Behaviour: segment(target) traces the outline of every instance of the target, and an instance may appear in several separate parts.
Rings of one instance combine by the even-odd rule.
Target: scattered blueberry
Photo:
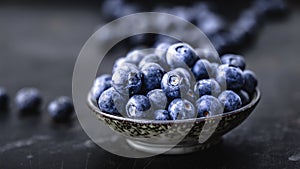
[[[207,60],[203,59],[199,59],[195,64],[192,69],[192,71],[196,79],[197,80],[206,79],[210,78],[211,73],[212,73],[211,69],[210,64]]]
[[[226,90],[224,91],[220,94],[218,98],[221,103],[223,104],[224,108],[224,112],[228,112],[233,111],[238,109],[242,106],[242,102],[240,97],[234,92],[230,90]]]
[[[99,98],[98,103],[99,109],[104,112],[107,113],[115,115],[120,115],[124,110],[125,105],[126,101],[126,99],[122,96],[112,87],[103,92]]]
[[[103,75],[102,75],[96,78],[93,84],[91,91],[92,98],[94,101],[98,101],[99,98],[102,93],[106,90],[111,87],[111,77],[112,79],[111,75],[105,74]]]
[[[48,107],[48,111],[50,115],[54,121],[68,121],[71,117],[74,112],[74,107],[72,101],[69,97],[63,96],[61,96],[50,103]]]
[[[216,97],[208,95],[205,95],[201,97],[196,101],[197,115],[197,117],[210,117],[216,115],[222,114],[223,112],[223,107],[219,100]]]
[[[170,71],[164,75],[161,83],[161,87],[166,94],[168,98],[174,99],[176,98],[180,98],[181,94],[186,94],[190,88],[190,83],[187,77],[178,72],[179,71]]]
[[[222,87],[228,87],[225,89],[234,90],[238,90],[242,88],[244,84],[244,80],[243,73],[239,68],[229,66],[228,64],[223,64],[225,65],[220,65],[218,68],[216,76],[216,80],[221,86]]]
[[[162,89],[155,89],[153,90],[149,92],[148,92],[147,96],[149,99],[151,105],[151,109],[154,110],[161,109],[165,109],[167,107],[168,101],[167,97],[163,91]]]
[[[252,95],[255,91],[256,88],[258,84],[257,78],[254,72],[250,70],[246,70],[243,72],[243,76],[245,80],[245,82],[243,87],[243,91],[244,90],[250,94],[248,95]]]
[[[246,66],[245,61],[245,60],[241,55],[231,54],[226,54],[222,56],[221,59],[222,63],[224,64],[228,64],[230,66],[236,67],[242,69],[240,70],[244,70]]]
[[[221,88],[217,81],[213,79],[205,79],[198,81],[195,86],[194,88],[194,92],[198,94],[200,98],[201,97],[205,95],[212,95],[216,97],[221,93]]]
[[[0,87],[0,110],[6,110],[8,108],[9,102],[9,96],[7,91],[4,87]]]
[[[225,29],[225,23],[223,19],[219,16],[214,13],[210,12],[199,12],[199,14],[197,20],[197,25],[205,35],[209,36],[208,37],[217,33]]]
[[[161,84],[161,81],[165,72],[164,73],[164,69],[158,64],[154,63],[146,63],[141,69],[142,75],[143,73],[143,78],[142,80],[144,89],[147,91],[151,91],[151,90],[160,88]]]
[[[120,67],[119,67],[113,75],[112,78],[112,85],[115,89],[117,91],[123,95],[130,96],[131,96],[140,92],[142,85],[142,74],[138,69],[137,67],[133,65],[124,64]]]
[[[126,108],[127,116],[131,118],[140,119],[149,117],[149,114],[152,112],[148,112],[151,107],[150,101],[149,100],[146,96],[142,95],[135,95],[131,97],[126,105]]]
[[[159,110],[157,110],[154,112],[155,120],[170,120],[169,112],[167,110],[161,109]]]
[[[173,68],[183,67],[184,68],[188,67],[192,67],[199,58],[196,54],[194,49],[190,46],[188,44],[182,43],[178,43],[170,46],[167,52],[167,54],[166,56],[168,65]]]
[[[39,112],[40,109],[42,104],[42,98],[40,93],[38,89],[34,88],[24,88],[20,90],[19,90],[16,95],[15,101],[17,108],[20,112],[33,113]]]

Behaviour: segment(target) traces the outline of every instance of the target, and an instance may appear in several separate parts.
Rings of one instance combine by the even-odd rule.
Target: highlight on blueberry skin
[[[62,122],[70,120],[74,112],[74,106],[72,101],[69,97],[65,96],[61,96],[59,97],[53,101],[48,105],[48,112],[52,119],[57,122]]]
[[[151,105],[149,100],[146,96],[142,95],[135,95],[131,97],[126,105],[126,112],[128,117],[136,119],[143,119],[147,118],[151,119],[153,115],[152,112],[149,112]]]
[[[139,50],[134,50],[130,52],[129,52],[126,57],[126,59],[127,61],[136,65],[138,65],[143,58],[144,58],[145,54]]]
[[[8,109],[9,105],[10,98],[9,97],[7,90],[3,87],[0,86],[0,110],[4,110]]]
[[[236,110],[240,108],[241,108],[242,105],[242,101],[240,97],[234,92],[230,90],[226,90],[224,91],[220,94],[218,98],[221,103],[223,104],[224,108],[224,112],[228,112]]]
[[[226,54],[221,57],[221,62],[224,64],[228,64],[230,66],[236,67],[242,69],[240,70],[245,70],[246,66],[245,60],[241,55],[231,54]]]
[[[224,113],[223,112],[223,106],[221,102],[215,97],[210,95],[205,95],[201,97],[196,101],[197,117],[210,117]]]
[[[166,54],[170,45],[169,43],[161,43],[157,45],[154,52],[162,61],[166,63]]]
[[[190,88],[190,83],[187,77],[181,73],[173,70],[169,72],[164,75],[161,83],[161,87],[162,89],[165,93],[168,98],[172,99],[179,98],[181,97],[181,93],[186,94]]]
[[[196,118],[196,113],[194,105],[189,101],[185,99],[174,99],[170,104],[168,108],[168,110],[170,114],[170,118],[173,120],[181,120],[185,119]]]
[[[146,91],[150,91],[151,90],[160,88],[161,84],[161,81],[165,72],[163,68],[158,64],[154,63],[146,63],[141,69],[141,71],[143,76],[142,83],[143,81],[143,86]]]
[[[173,68],[183,67],[186,68],[188,67],[191,68],[199,58],[196,54],[194,49],[189,45],[184,43],[178,43],[170,46],[167,52],[166,59],[169,66]]]
[[[120,115],[124,110],[125,105],[126,103],[126,99],[120,94],[112,87],[103,92],[99,98],[98,103],[99,109],[104,112],[107,113],[115,115]]]
[[[142,74],[139,69],[136,66],[132,65],[124,64],[120,67],[119,67],[113,75],[112,78],[112,85],[116,91],[118,91],[120,94],[128,96],[128,95],[131,96],[140,92],[142,87]]]
[[[162,89],[155,89],[153,90],[149,92],[148,92],[147,96],[149,100],[151,105],[151,109],[152,111],[160,109],[166,109],[168,103],[168,99],[166,95],[163,91]]]
[[[99,98],[102,93],[106,90],[111,87],[111,79],[112,79],[111,75],[105,74],[103,75],[102,75],[96,78],[94,82],[91,90],[91,94],[92,98],[94,101],[98,101]]]
[[[205,95],[212,95],[216,97],[221,93],[221,88],[219,84],[216,80],[212,79],[204,79],[199,81],[195,84],[194,91],[194,92],[198,94],[199,97],[201,97]]]
[[[239,68],[228,66],[230,65],[226,64],[224,65],[220,65],[218,68],[216,76],[216,81],[220,84],[222,88],[225,88],[231,90],[239,90],[243,87],[244,83],[244,80],[243,73]]]
[[[18,91],[15,98],[15,103],[17,108],[19,112],[24,113],[36,113],[40,111],[42,103],[42,98],[39,90],[35,88],[23,88]]]

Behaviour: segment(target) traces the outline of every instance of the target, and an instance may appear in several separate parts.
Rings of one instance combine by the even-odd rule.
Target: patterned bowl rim
[[[164,121],[156,120],[138,119],[134,119],[126,117],[117,116],[102,112],[100,110],[95,102],[92,98],[90,93],[88,94],[87,101],[88,107],[93,111],[101,115],[106,118],[122,121],[145,124],[169,124],[182,123],[199,122],[209,120],[213,120],[219,118],[225,118],[225,117],[245,112],[246,110],[250,109],[254,106],[260,101],[261,95],[259,88],[256,88],[255,92],[252,99],[250,103],[236,110],[229,112],[209,117],[204,117],[187,119],[179,120],[166,120]]]

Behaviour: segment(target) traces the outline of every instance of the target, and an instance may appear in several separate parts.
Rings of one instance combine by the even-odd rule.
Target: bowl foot
[[[210,140],[208,142],[200,144],[201,143],[196,144],[182,145],[171,146],[165,145],[155,144],[147,143],[139,141],[127,139],[126,140],[129,145],[135,149],[140,151],[152,154],[166,154],[170,155],[183,154],[191,153],[193,152],[205,150],[215,145],[219,144],[222,140],[222,138],[218,138]]]

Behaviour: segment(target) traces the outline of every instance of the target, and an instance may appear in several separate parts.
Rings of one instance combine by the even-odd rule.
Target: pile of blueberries
[[[138,119],[163,120],[175,120],[214,116],[218,114],[227,113],[238,109],[250,102],[256,90],[257,84],[257,79],[255,74],[249,70],[245,70],[246,66],[244,58],[242,56],[234,54],[226,54],[222,56],[220,61],[219,56],[213,52],[206,49],[194,49],[189,45],[185,43],[176,43],[171,45],[167,43],[160,43],[153,51],[145,50],[135,50],[122,57],[115,61],[112,72],[112,76],[107,74],[99,76],[95,80],[90,92],[91,97],[98,105],[101,111],[112,115],[121,116]]]
[[[232,3],[228,2],[223,3],[219,1],[215,2],[209,1],[210,2],[189,1],[189,4],[187,1],[179,0],[170,2],[162,0],[155,2],[148,3],[139,1],[113,0],[115,1],[107,0],[103,2],[101,10],[102,12],[102,16],[108,20],[112,20],[130,14],[138,12],[144,12],[151,11],[169,13],[180,17],[192,23],[201,29],[207,36],[220,54],[235,52],[239,52],[249,47],[255,38],[264,22],[265,22],[269,19],[273,19],[282,18],[282,16],[286,16],[288,10],[288,6],[285,0],[265,0],[243,1],[241,0],[237,6],[245,6],[240,9],[240,7],[233,8]],[[131,44],[131,46],[144,45],[152,46],[157,42],[164,42],[169,41],[171,44],[177,42],[173,39],[165,36],[152,34],[143,34],[141,35],[133,36],[126,41],[126,45]],[[234,4],[238,3],[235,0]],[[174,27],[181,27],[178,25]],[[180,28],[178,31],[182,31]],[[165,6],[162,4],[166,3]]]
[[[32,87],[30,88],[23,88],[18,91],[15,97],[15,105],[17,109],[20,113],[22,115],[27,115],[39,113],[41,110],[42,105],[43,101],[40,91],[37,89]],[[48,111],[50,116],[54,121],[59,122],[65,122],[70,120],[72,116],[74,111],[74,107],[72,101],[69,97],[65,96],[61,96],[49,103],[48,107]],[[3,111],[8,111],[10,102],[10,98],[8,93],[6,89],[4,87],[0,87],[0,110]]]

